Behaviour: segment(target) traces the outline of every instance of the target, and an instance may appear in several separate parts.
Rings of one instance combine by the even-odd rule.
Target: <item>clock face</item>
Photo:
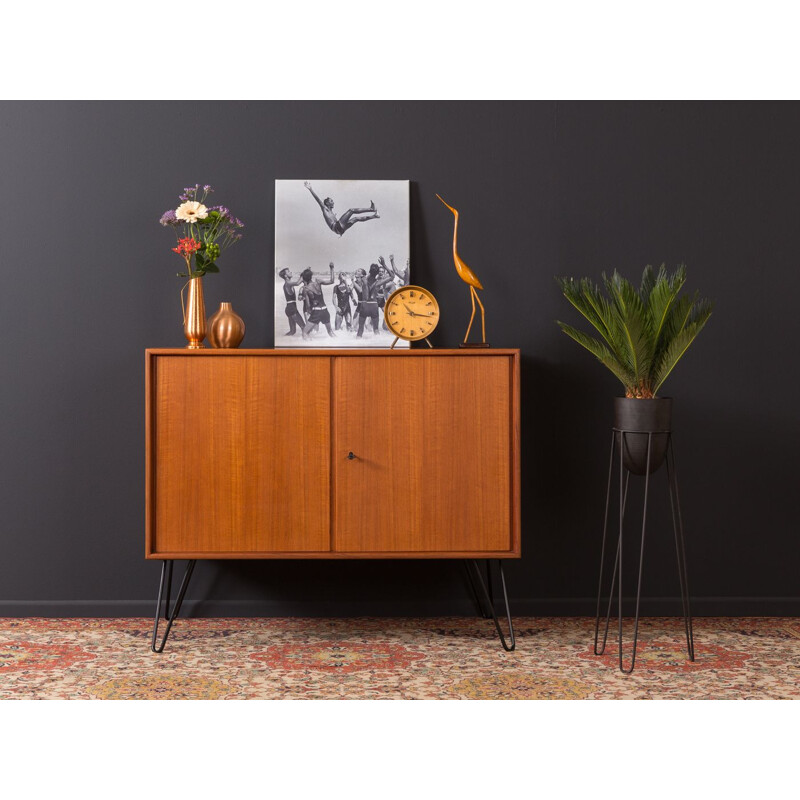
[[[393,292],[386,301],[384,311],[385,320],[392,333],[405,340],[414,341],[420,340],[431,334],[438,324],[439,318],[439,309],[437,301],[430,292],[418,286],[407,285]]]

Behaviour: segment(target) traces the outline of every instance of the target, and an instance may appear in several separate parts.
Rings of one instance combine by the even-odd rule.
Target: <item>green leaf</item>
[[[656,393],[707,322],[712,312],[712,305],[704,300],[701,306],[693,316],[691,321],[678,333],[664,352],[653,376],[654,394]]]
[[[612,330],[614,326],[609,305],[592,282],[585,278],[578,282],[571,278],[555,278],[567,300],[595,327],[611,348],[616,347],[613,337]]]
[[[640,294],[643,304],[648,305],[649,298],[656,281],[654,270],[652,265],[646,265],[643,274],[640,287]],[[664,270],[664,265],[662,265],[661,270]]]
[[[213,262],[206,262],[204,267],[204,271],[208,273],[219,273],[220,271],[217,265]]]
[[[665,351],[690,320],[693,309],[697,300],[697,293],[693,296],[685,295],[676,299],[668,310],[667,314],[656,344],[655,363],[659,361]]]
[[[666,267],[662,265],[648,298],[648,310],[652,329],[651,333],[657,350],[661,335],[668,318],[671,309],[686,280],[686,266],[680,265],[671,278],[667,278]]]
[[[558,321],[556,322],[565,333],[589,351],[621,381],[626,389],[632,384],[632,375],[621,366],[616,358],[602,342],[565,323]]]
[[[636,385],[641,385],[648,377],[653,355],[653,342],[649,334],[645,308],[638,293],[631,283],[618,274],[615,270],[610,280],[603,274],[604,282],[619,317],[619,327],[620,339],[624,347],[624,363],[632,374]]]

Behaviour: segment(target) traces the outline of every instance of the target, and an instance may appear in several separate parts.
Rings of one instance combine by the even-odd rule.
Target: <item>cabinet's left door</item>
[[[151,557],[267,557],[271,554],[326,552],[330,550],[330,363],[328,357],[235,355],[211,356],[193,355],[157,355],[151,363],[149,431],[150,443],[149,529],[147,555]]]

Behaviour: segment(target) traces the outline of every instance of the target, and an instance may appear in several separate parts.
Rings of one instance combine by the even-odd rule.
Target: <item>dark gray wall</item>
[[[675,427],[687,531],[691,589],[700,613],[799,613],[797,528],[798,371],[794,368],[800,274],[798,267],[798,188],[800,181],[800,106],[795,103],[282,103],[127,103],[0,103],[0,165],[2,380],[0,399],[0,614],[149,614],[160,564],[143,560],[144,431],[143,350],[149,346],[183,346],[176,258],[158,219],[184,185],[208,182],[247,225],[245,239],[221,259],[222,274],[206,279],[207,307],[230,299],[248,323],[245,347],[272,346],[274,179],[315,177],[411,179],[413,278],[438,294],[444,315],[435,344],[455,347],[468,319],[468,295],[451,266],[452,217],[433,196],[437,191],[462,211],[461,253],[482,277],[491,344],[523,349],[523,559],[508,566],[510,592],[519,613],[593,613],[612,398],[619,386],[591,357],[557,330],[555,317],[577,321],[553,283],[554,274],[593,275],[615,268],[636,279],[645,263],[688,263],[690,285],[717,300],[715,316],[664,389],[676,398]],[[195,613],[467,613],[471,610],[459,564],[417,562],[208,562],[199,565],[190,595]],[[669,531],[654,525],[649,534],[644,592],[652,598],[676,598],[677,581]],[[678,605],[654,600],[648,611],[678,611]]]

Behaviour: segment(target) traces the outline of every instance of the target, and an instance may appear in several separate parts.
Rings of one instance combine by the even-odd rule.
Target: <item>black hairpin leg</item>
[[[652,434],[648,434],[648,443],[646,467],[644,504],[642,522],[642,529],[633,641],[630,667],[625,669],[623,657],[623,624],[622,581],[623,537],[625,511],[627,502],[630,473],[625,474],[623,458],[625,431],[613,431],[612,440],[602,543],[600,573],[597,602],[594,647],[594,653],[602,656],[606,647],[615,583],[617,587],[619,669],[626,674],[630,674],[634,669],[638,639],[638,635],[644,544],[646,530],[647,504],[649,490],[650,462],[652,447]],[[617,546],[606,614],[602,647],[598,650],[598,645],[602,583],[610,503],[614,456],[615,450],[619,452],[619,522]],[[619,448],[614,446],[619,435]]]
[[[695,661],[692,619],[690,604],[683,527],[679,498],[677,478],[672,440],[670,435],[666,461],[670,495],[670,500],[675,538],[682,605],[684,619],[688,653],[690,661]]]
[[[639,566],[635,611],[635,617],[631,659],[630,666],[627,670],[624,666],[623,651],[622,564],[623,521],[624,517],[623,474],[624,432],[620,433],[620,514],[619,537],[617,566],[619,573],[618,589],[619,647],[619,669],[625,674],[631,674],[634,669],[638,639],[638,635],[644,546],[645,540],[650,472],[650,460],[652,449],[652,433],[648,433],[648,437],[641,539]]]
[[[472,593],[478,612],[479,616],[485,619],[491,616],[486,612],[471,571],[469,562],[465,560],[463,564],[471,589]]]
[[[478,584],[487,603],[497,632],[504,650],[509,652],[514,650],[516,645],[512,619],[508,599],[502,561],[498,558],[498,563],[505,607],[509,630],[509,634],[510,646],[508,643],[501,629],[497,615],[495,611],[493,599],[489,592],[481,574],[477,561],[473,560],[472,564],[478,580]],[[487,560],[487,570],[490,564]]]
[[[596,612],[596,621],[594,643],[594,655],[602,655],[605,651],[607,640],[611,610],[616,583],[619,561],[620,541],[618,537],[607,607],[602,645],[598,651],[600,612],[604,566],[611,492],[611,487],[613,472],[613,463],[616,446],[617,433],[613,431],[612,438],[605,509],[602,541]],[[622,500],[622,518],[624,519],[628,493],[630,473],[627,472]]]
[[[187,565],[173,610],[169,614],[169,602],[171,590],[173,562],[165,560],[162,565],[161,577],[158,596],[152,638],[151,648],[153,652],[159,653],[163,651],[172,626],[180,610],[196,561],[191,559]],[[166,601],[164,608],[164,618],[167,622],[163,637],[157,647],[159,623],[162,611],[162,598],[165,594]]]
[[[166,588],[166,597],[164,605],[164,619],[168,621],[169,617],[168,611],[170,604],[170,599],[174,562],[171,560],[163,563],[167,565]],[[160,605],[161,605],[159,600],[157,610],[156,619],[158,619]],[[162,584],[164,580],[163,567],[162,567]]]

